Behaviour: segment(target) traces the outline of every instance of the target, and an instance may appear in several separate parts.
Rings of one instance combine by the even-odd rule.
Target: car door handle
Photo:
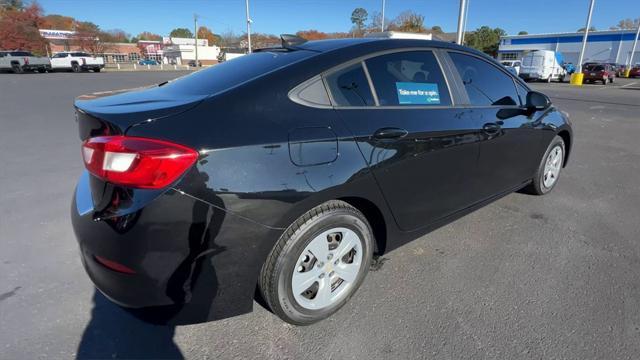
[[[498,133],[501,129],[501,127],[499,124],[495,123],[487,123],[483,125],[483,131],[488,134],[494,134]]]
[[[408,131],[404,129],[399,128],[387,127],[388,128],[383,128],[376,130],[373,136],[376,139],[384,140],[387,139],[399,139],[404,137],[408,135]]]

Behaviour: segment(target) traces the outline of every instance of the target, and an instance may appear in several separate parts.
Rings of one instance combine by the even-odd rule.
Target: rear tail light
[[[83,159],[86,167],[90,173],[110,183],[136,188],[159,189],[166,187],[172,183],[194,164],[198,156],[196,151],[187,147],[165,141],[145,138],[120,136],[105,136],[88,139],[84,142],[82,148]]]

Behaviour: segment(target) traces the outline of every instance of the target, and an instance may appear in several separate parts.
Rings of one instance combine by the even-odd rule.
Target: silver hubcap
[[[563,158],[563,152],[562,147],[558,145],[551,150],[546,160],[543,175],[543,183],[546,188],[552,187],[557,180],[562,166]]]
[[[314,310],[322,309],[335,303],[347,296],[357,278],[360,271],[362,260],[362,242],[355,232],[346,228],[333,228],[318,235],[309,243],[300,256],[293,271],[292,280],[292,288],[294,297],[297,303],[304,308]]]

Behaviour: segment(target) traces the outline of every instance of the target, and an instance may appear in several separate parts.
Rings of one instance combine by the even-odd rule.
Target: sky
[[[179,27],[193,28],[193,14],[199,14],[199,25],[209,26],[216,34],[231,31],[238,33],[246,31],[244,0],[37,0],[47,14],[59,14],[73,17],[79,20],[94,22],[104,30],[121,29],[134,36],[144,30],[166,36],[172,29]],[[572,32],[584,26],[588,9],[589,0],[470,0],[466,30],[472,30],[484,25],[503,28],[510,35],[523,30],[531,33]],[[326,32],[348,31],[351,27],[350,14],[357,7],[364,7],[370,14],[381,11],[382,0],[250,0],[250,11],[253,22],[252,31],[272,34],[293,33],[299,30],[314,29]],[[385,17],[391,19],[405,10],[413,10],[425,16],[425,26],[440,25],[445,32],[456,32],[459,0],[386,0]],[[640,17],[639,0],[596,0],[592,23],[598,30],[606,30],[625,17]]]

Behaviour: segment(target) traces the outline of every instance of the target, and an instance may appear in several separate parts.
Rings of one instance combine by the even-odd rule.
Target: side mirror
[[[548,108],[551,106],[551,102],[549,98],[545,95],[539,92],[535,91],[531,91],[527,93],[526,100],[526,108],[530,110],[540,111]]]

